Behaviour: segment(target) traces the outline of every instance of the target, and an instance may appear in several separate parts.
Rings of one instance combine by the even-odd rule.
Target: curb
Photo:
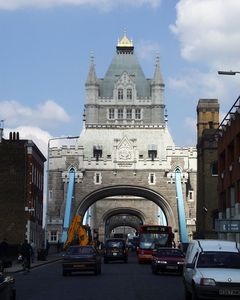
[[[63,258],[59,257],[54,259],[43,261],[41,262],[31,266],[30,270],[44,265],[47,264],[53,263],[58,261],[62,259]],[[24,271],[20,263],[19,268],[18,270],[16,267],[16,270],[5,270],[4,273],[9,274],[17,273],[22,272]]]

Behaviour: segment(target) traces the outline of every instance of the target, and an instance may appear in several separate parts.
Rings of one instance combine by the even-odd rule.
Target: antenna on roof
[[[3,134],[4,124],[4,120],[0,120],[0,144],[2,142]]]

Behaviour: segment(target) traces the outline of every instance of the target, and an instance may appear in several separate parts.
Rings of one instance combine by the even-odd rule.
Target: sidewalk
[[[46,260],[35,260],[34,263],[31,264],[31,269],[35,268],[42,265],[54,262],[62,259],[63,252],[58,252],[60,253],[51,253],[47,256]],[[14,273],[23,271],[23,269],[22,264],[17,262],[17,260],[16,260],[12,262],[12,267],[6,268],[4,270],[4,274]]]

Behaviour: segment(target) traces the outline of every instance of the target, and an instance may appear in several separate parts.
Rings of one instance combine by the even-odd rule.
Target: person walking
[[[9,248],[8,243],[6,238],[4,238],[2,242],[0,244],[0,263],[2,271],[3,271],[6,266],[7,268],[8,260],[8,256]]]
[[[32,252],[31,261],[33,264],[35,260],[36,249],[36,246],[34,242],[33,241],[32,239],[30,244],[32,248]]]
[[[20,254],[22,255],[23,263],[23,268],[25,272],[25,273],[30,271],[31,263],[31,259],[33,251],[33,250],[30,244],[29,244],[27,240],[24,240],[24,241],[20,248]]]

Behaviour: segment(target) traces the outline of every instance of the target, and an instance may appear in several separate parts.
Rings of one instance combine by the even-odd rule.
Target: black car
[[[90,246],[82,246],[77,245],[73,246],[70,246],[67,250],[63,257],[62,264],[62,272],[63,276],[69,275],[73,272],[77,272],[90,271],[94,272],[95,275],[101,274],[101,256],[97,249],[95,247],[88,245]]]
[[[15,281],[11,276],[4,276],[1,272],[0,275],[0,299],[3,300],[15,300],[16,298]]]
[[[156,274],[161,271],[162,272],[166,271],[169,272],[177,272],[181,274],[182,274],[183,270],[183,267],[185,256],[182,250],[175,248],[157,248],[159,249],[153,251],[152,268],[152,274]]]
[[[111,238],[107,240],[106,240],[105,244],[104,257],[104,263],[108,263],[110,261],[123,260],[126,264],[128,260],[128,251],[125,239],[115,238]]]

